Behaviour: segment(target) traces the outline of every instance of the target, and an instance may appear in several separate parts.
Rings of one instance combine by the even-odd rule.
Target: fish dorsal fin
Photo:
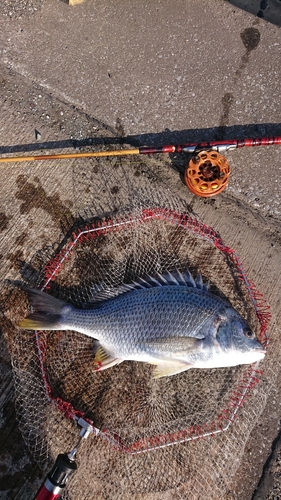
[[[195,285],[196,283],[197,288],[203,289],[203,282],[202,275],[199,273],[196,278],[195,281]]]
[[[95,286],[95,290],[93,290],[92,295],[87,304],[83,304],[86,309],[88,305],[91,308],[96,306],[97,307],[103,302],[113,299],[123,294],[133,290],[137,289],[135,282],[130,284],[125,284],[115,287],[111,288],[107,288],[102,286],[97,288]],[[143,288],[141,285],[137,288]]]
[[[132,283],[126,284],[111,288],[107,288],[102,286],[98,289],[95,290],[89,302],[90,307],[94,307],[100,305],[100,303],[117,297],[123,294],[131,291],[166,286],[179,286],[192,287],[204,291],[208,291],[209,287],[208,282],[204,283],[200,272],[197,276],[195,281],[188,269],[183,272],[176,270],[172,272],[166,271],[162,274],[157,272],[152,275],[148,275],[142,278],[138,278],[134,281]]]
[[[158,272],[153,275],[154,276],[149,275],[144,278],[138,278],[132,285],[136,288],[149,288],[157,286],[186,286],[200,289],[206,291],[209,289],[209,282],[203,283],[202,275],[199,272],[195,280],[188,269],[181,273],[177,268],[174,272],[166,271],[162,275]]]

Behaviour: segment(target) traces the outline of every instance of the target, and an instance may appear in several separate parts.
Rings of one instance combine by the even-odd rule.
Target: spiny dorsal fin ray
[[[187,286],[196,287],[196,283],[192,275],[188,269],[183,273],[185,281]]]
[[[176,271],[173,273],[172,273],[168,271],[164,273],[164,276],[168,284],[171,285],[179,286],[179,284],[176,274],[177,276],[178,271]]]
[[[203,282],[202,275],[199,273],[196,278],[195,281],[195,285],[196,283],[197,288],[203,289],[203,284],[204,286]]]
[[[142,278],[137,278],[134,282],[118,286],[111,289],[105,288],[94,293],[89,302],[90,306],[94,307],[107,300],[115,298],[125,293],[136,290],[147,289],[154,287],[169,286],[184,286],[196,288],[203,291],[208,291],[209,287],[208,282],[204,283],[200,272],[197,276],[195,281],[188,269],[183,272],[176,270],[172,272],[166,271],[161,275],[158,271],[153,275],[148,275]]]

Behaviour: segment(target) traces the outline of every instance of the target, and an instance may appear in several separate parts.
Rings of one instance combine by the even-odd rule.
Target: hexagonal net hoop
[[[151,366],[145,363],[125,362],[102,372],[96,372],[93,363],[96,342],[91,338],[76,332],[40,332],[31,337],[21,338],[22,348],[31,349],[30,340],[33,344],[28,365],[29,378],[19,377],[21,405],[27,407],[29,390],[36,376],[40,376],[42,384],[38,390],[45,393],[46,399],[68,419],[84,418],[92,425],[94,430],[118,449],[129,454],[137,454],[225,432],[235,420],[243,403],[259,380],[261,373],[257,365],[205,370],[193,369],[172,377],[155,380],[151,379]],[[40,288],[81,308],[89,301],[95,291],[131,282],[138,277],[158,272],[189,269],[192,274],[201,273],[204,281],[209,280],[211,291],[228,300],[258,333],[259,340],[266,346],[268,342],[267,329],[270,318],[270,310],[262,295],[247,277],[237,253],[223,243],[219,235],[212,229],[186,214],[163,208],[150,208],[119,218],[97,220],[82,225],[42,268]],[[35,436],[30,432],[28,441],[35,451],[43,456],[46,452],[39,430],[36,434],[36,444],[31,443]],[[14,367],[16,375],[22,370],[22,364],[14,358]]]

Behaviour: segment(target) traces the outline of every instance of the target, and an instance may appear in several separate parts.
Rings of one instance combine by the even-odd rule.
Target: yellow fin
[[[94,361],[97,363],[106,361],[106,359],[110,357],[110,354],[109,354],[105,351],[101,345],[100,344],[95,354]]]
[[[153,372],[153,378],[155,379],[167,376],[176,375],[174,374],[180,373],[189,369],[193,366],[187,363],[183,363],[182,361],[173,361],[175,360],[168,361],[164,360],[166,361],[160,361],[154,369]]]
[[[94,357],[94,363],[96,371],[99,371],[107,369],[117,364],[121,363],[124,360],[120,358],[116,358],[110,354],[106,352],[102,346],[100,345],[97,350]]]
[[[21,320],[18,324],[19,327],[24,329],[31,330],[37,330],[41,328],[41,326],[39,323],[39,322],[29,318],[28,318]]]
[[[56,314],[47,314],[39,312],[40,313],[35,313],[30,315],[24,319],[19,322],[18,326],[25,329],[30,330],[58,330],[63,329],[60,323],[60,315]]]

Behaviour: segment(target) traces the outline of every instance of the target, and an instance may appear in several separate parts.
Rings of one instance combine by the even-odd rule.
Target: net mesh
[[[95,372],[93,361],[96,344],[94,340],[76,332],[32,332],[15,329],[13,324],[25,316],[29,308],[26,296],[18,287],[7,285],[5,293],[7,339],[12,359],[15,380],[17,411],[23,436],[36,459],[47,469],[57,454],[72,449],[79,434],[78,417],[90,419],[99,433],[85,442],[78,455],[79,472],[71,478],[63,498],[138,499],[203,498],[232,498],[231,481],[259,408],[264,404],[264,388],[255,392],[262,373],[258,365],[208,370],[193,370],[159,380],[152,380],[150,364],[126,362],[102,372]],[[189,269],[194,276],[200,272],[212,292],[228,300],[248,321],[263,343],[267,344],[267,327],[270,317],[268,306],[254,284],[248,280],[236,252],[224,244],[218,234],[186,212],[186,204],[181,200],[164,196],[159,187],[157,204],[149,191],[138,191],[138,202],[134,206],[124,190],[120,196],[127,206],[116,213],[113,200],[107,205],[96,206],[94,212],[104,214],[98,218],[90,214],[85,215],[68,230],[57,246],[37,252],[22,274],[27,284],[44,290],[79,307],[88,302],[94,291],[130,282],[138,277],[157,272]],[[87,168],[86,185],[91,186],[101,164],[97,161],[92,170]],[[121,175],[113,171],[110,191],[114,190],[114,175]],[[80,181],[84,179],[83,170],[79,170]],[[250,405],[255,393],[255,408]],[[101,189],[103,179],[95,188]],[[231,461],[235,447],[235,462]]]

